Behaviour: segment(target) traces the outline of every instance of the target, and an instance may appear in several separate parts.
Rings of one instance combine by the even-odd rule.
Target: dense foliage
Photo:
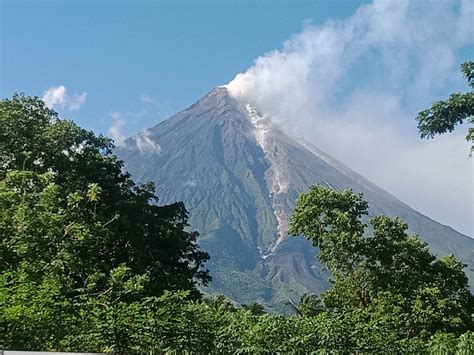
[[[473,143],[471,147],[471,153],[474,149],[474,91],[472,91],[465,93],[454,93],[446,100],[434,102],[432,107],[419,113],[417,117],[419,132],[422,138],[433,138],[436,134],[440,134],[448,132],[452,132],[457,125],[467,121],[469,125],[466,141]],[[474,62],[469,61],[461,64],[461,71],[464,78],[466,78],[470,87],[474,89]]]
[[[462,264],[452,256],[438,259],[414,236],[406,235],[406,224],[399,219],[380,216],[371,220],[372,236],[365,236],[366,227],[361,218],[367,211],[367,204],[360,196],[348,191],[339,192],[316,186],[298,199],[291,222],[291,233],[306,235],[319,249],[318,259],[332,271],[332,287],[320,296],[310,294],[302,295],[299,304],[286,302],[292,316],[267,314],[261,304],[251,303],[239,308],[223,296],[202,298],[196,286],[211,280],[203,265],[209,256],[196,246],[197,233],[188,230],[186,211],[182,203],[158,207],[152,185],[136,186],[111,152],[113,146],[110,140],[86,131],[69,121],[61,120],[38,99],[17,95],[0,103],[0,348],[30,350],[152,353],[156,352],[245,353],[294,352],[376,352],[469,354],[474,352],[474,335],[472,331],[473,298],[468,288]]]
[[[439,331],[461,333],[473,327],[474,299],[469,289],[468,280],[463,270],[465,266],[451,255],[439,259],[429,251],[427,244],[422,242],[415,236],[409,236],[406,232],[407,226],[401,219],[384,216],[376,216],[370,220],[372,236],[365,236],[366,225],[362,221],[361,216],[368,214],[368,206],[361,196],[353,193],[349,190],[341,191],[331,190],[318,185],[311,187],[310,191],[299,196],[291,220],[290,233],[296,235],[303,234],[319,248],[318,259],[328,267],[332,275],[331,279],[332,287],[321,295],[325,306],[336,313],[357,309],[372,309],[369,313],[375,317],[389,315],[393,322],[399,321],[397,329],[408,337],[426,337]]]
[[[159,297],[152,297],[131,303],[113,301],[105,295],[96,299],[88,298],[81,302],[72,302],[64,298],[58,298],[51,302],[29,303],[39,291],[43,295],[35,300],[46,300],[47,290],[26,289],[22,303],[28,317],[17,323],[16,335],[23,330],[25,342],[16,348],[56,350],[148,353],[175,352],[226,353],[287,353],[291,352],[308,353],[317,350],[321,353],[332,352],[375,352],[461,354],[471,354],[474,350],[474,333],[470,332],[460,335],[441,333],[434,335],[425,341],[415,337],[407,339],[399,328],[401,321],[391,318],[389,313],[374,316],[372,309],[355,309],[340,313],[324,312],[316,316],[253,315],[251,311],[243,309],[234,310],[223,307],[215,308],[203,302],[189,301],[187,292],[167,293]],[[2,344],[9,346],[13,332],[2,333]]]
[[[10,100],[1,100],[0,106],[0,262],[2,293],[2,334],[14,333],[27,318],[35,319],[34,307],[23,307],[30,301],[37,305],[45,304],[37,308],[38,312],[49,310],[47,304],[57,305],[57,300],[80,300],[112,293],[119,278],[124,288],[112,300],[130,302],[148,296],[159,296],[166,290],[190,290],[190,297],[199,297],[198,283],[206,284],[210,279],[207,271],[203,270],[203,264],[208,258],[208,254],[199,250],[196,243],[197,233],[188,230],[186,209],[182,203],[158,207],[152,185],[137,186],[122,169],[122,165],[111,152],[113,145],[109,139],[84,130],[70,121],[60,119],[37,98],[16,95]],[[31,333],[26,329],[23,335],[29,340]],[[21,344],[22,338],[16,335],[16,344]],[[46,325],[40,330],[48,334]]]

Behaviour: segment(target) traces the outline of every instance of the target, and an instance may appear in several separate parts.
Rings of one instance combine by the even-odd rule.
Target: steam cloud
[[[361,6],[354,15],[342,21],[330,21],[320,26],[307,24],[302,31],[285,42],[282,49],[273,51],[255,60],[255,65],[226,85],[230,93],[268,115],[279,125],[294,136],[302,137],[353,168],[422,212],[467,234],[474,235],[473,214],[473,163],[468,157],[469,145],[464,141],[467,127],[458,127],[455,133],[438,137],[432,141],[423,141],[419,139],[414,118],[419,111],[430,106],[432,101],[446,97],[452,91],[466,91],[468,86],[459,73],[458,51],[474,43],[472,20],[474,16],[474,2],[467,0],[439,1],[386,1],[376,0],[371,4]]]

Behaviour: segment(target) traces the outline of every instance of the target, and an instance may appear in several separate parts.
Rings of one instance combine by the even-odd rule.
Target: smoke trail
[[[459,73],[458,51],[474,43],[471,20],[474,16],[474,3],[466,0],[456,1],[375,1],[371,4],[361,6],[353,16],[341,21],[331,21],[319,26],[307,24],[302,31],[285,42],[282,49],[273,51],[255,60],[255,65],[226,85],[232,95],[254,106],[291,134],[302,137],[344,162],[421,211],[466,233],[473,235],[472,214],[472,163],[467,157],[469,147],[464,141],[465,127],[459,127],[456,133],[429,141],[420,141],[417,135],[415,117],[417,112],[454,90],[467,90],[466,86]]]

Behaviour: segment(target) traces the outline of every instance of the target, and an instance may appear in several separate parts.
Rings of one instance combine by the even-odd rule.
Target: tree
[[[349,190],[341,191],[331,190],[318,185],[311,187],[309,192],[300,194],[291,218],[290,231],[291,235],[305,235],[319,250],[317,256],[320,261],[327,265],[332,274],[332,287],[322,295],[326,308],[336,312],[372,307],[374,314],[384,314],[381,310],[386,309],[391,316],[403,318],[408,336],[433,334],[437,331],[447,331],[460,333],[472,327],[473,297],[469,290],[468,280],[462,268],[466,267],[451,255],[440,259],[430,253],[427,244],[420,241],[417,236],[410,236],[406,233],[407,225],[401,219],[384,216],[373,217],[370,221],[373,233],[370,237],[364,234],[366,225],[362,221],[361,217],[367,214],[368,205],[362,198],[362,194],[356,195]]]
[[[289,301],[285,304],[299,316],[304,317],[308,316],[309,317],[316,316],[324,311],[324,307],[320,298],[316,294],[304,293],[300,298],[298,306],[291,301]]]
[[[221,295],[205,297],[203,300],[206,305],[212,309],[218,311],[235,311],[235,307],[233,303],[223,295],[221,293]]]
[[[137,186],[123,170],[123,165],[112,153],[113,145],[111,140],[80,128],[71,121],[60,120],[55,112],[46,108],[39,99],[16,94],[12,100],[0,101],[0,176],[3,180],[4,207],[0,222],[3,237],[1,245],[3,269],[12,269],[27,261],[33,263],[51,263],[55,257],[64,256],[66,252],[74,253],[67,262],[67,269],[75,289],[83,289],[94,273],[105,273],[125,262],[135,274],[146,274],[150,280],[143,293],[154,296],[168,289],[186,289],[197,293],[195,287],[198,282],[206,283],[210,280],[207,271],[202,270],[203,263],[208,259],[208,254],[199,250],[196,243],[197,233],[188,231],[187,212],[182,202],[160,207],[152,202],[158,201],[152,184]],[[57,214],[57,218],[53,220],[45,217],[34,223],[32,219],[39,218],[37,214],[24,213],[19,221],[19,211],[34,211],[41,208],[48,209],[45,213]],[[19,244],[24,243],[29,252],[19,252]],[[75,233],[83,233],[81,237],[70,238]],[[18,224],[24,228],[29,227],[27,231],[20,230]],[[32,245],[32,239],[42,244]]]
[[[187,214],[184,204],[179,202],[164,206],[157,206],[153,184],[137,186],[123,170],[123,165],[112,153],[113,145],[110,139],[85,130],[70,121],[59,119],[55,112],[47,108],[40,99],[15,94],[12,99],[0,101],[0,275],[1,290],[0,313],[12,316],[0,320],[11,336],[28,317],[17,310],[30,311],[23,305],[42,305],[37,312],[49,305],[53,308],[106,294],[110,302],[131,302],[147,297],[160,295],[166,290],[188,290],[190,298],[199,298],[198,283],[206,285],[211,278],[202,265],[210,257],[197,246],[198,233],[188,229]],[[122,284],[121,292],[115,293],[115,284]],[[26,289],[39,291],[27,293],[16,293]],[[20,343],[20,337],[11,337]]]
[[[256,302],[251,302],[253,303],[247,304],[242,306],[242,309],[249,311],[252,315],[259,316],[265,314],[265,309],[260,303]]]
[[[472,142],[471,149],[471,153],[474,149],[474,127],[471,126],[474,124],[474,92],[471,91],[463,94],[459,93],[453,93],[447,100],[434,102],[432,107],[420,112],[417,117],[418,124],[418,128],[421,138],[432,138],[437,134],[441,134],[453,131],[456,125],[461,124],[466,120],[470,125],[466,139],[468,142]],[[461,71],[463,75],[468,81],[469,87],[474,88],[474,62],[469,61],[461,64]]]

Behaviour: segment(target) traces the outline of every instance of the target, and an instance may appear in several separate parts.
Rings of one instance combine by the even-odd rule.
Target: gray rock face
[[[295,300],[304,292],[320,292],[328,287],[328,274],[315,259],[316,251],[306,239],[287,237],[288,221],[293,204],[299,193],[316,183],[338,189],[350,188],[357,192],[362,192],[369,203],[370,215],[383,214],[400,217],[407,222],[411,233],[417,233],[439,256],[452,253],[470,266],[466,269],[472,285],[474,269],[474,240],[415,211],[391,195],[310,144],[295,141],[273,126],[270,120],[245,103],[239,102],[230,96],[224,87],[213,90],[190,107],[145,132],[128,139],[125,146],[117,150],[118,156],[125,161],[125,166],[137,182],[155,181],[161,203],[184,201],[189,212],[191,227],[201,233],[200,246],[212,255],[208,265],[214,280],[205,292],[224,294],[238,303],[260,302],[273,309],[282,310],[287,299]]]

